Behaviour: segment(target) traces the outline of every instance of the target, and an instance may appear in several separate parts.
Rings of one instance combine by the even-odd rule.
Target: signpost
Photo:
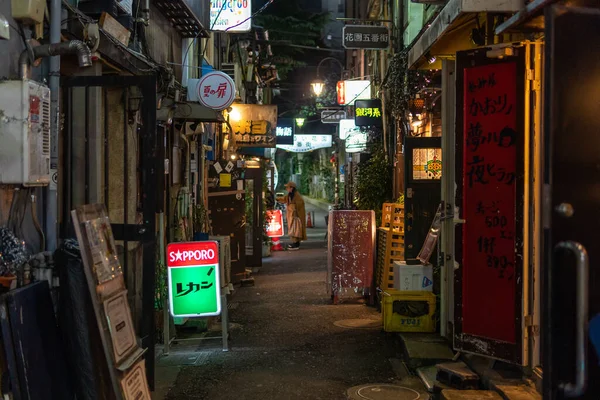
[[[383,50],[388,48],[390,44],[390,36],[388,27],[384,26],[360,25],[346,25],[343,29],[343,46],[347,49],[360,49]]]
[[[167,259],[169,310],[173,317],[204,317],[222,315],[222,328],[223,351],[228,351],[227,342],[228,333],[227,326],[227,303],[226,296],[221,293],[219,254],[219,244],[214,241],[200,241],[196,242],[170,243],[167,248]]]
[[[294,140],[294,127],[295,125],[293,119],[289,118],[278,118],[277,122],[276,133],[276,144],[280,144],[289,145],[293,144]]]
[[[267,213],[268,224],[267,227],[267,236],[272,238],[276,238],[284,236],[282,210],[268,210]]]
[[[347,117],[347,112],[341,109],[327,109],[321,111],[321,122],[324,123],[338,123],[342,119],[346,119]]]

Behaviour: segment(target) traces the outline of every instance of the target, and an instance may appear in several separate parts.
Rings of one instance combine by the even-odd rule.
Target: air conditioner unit
[[[18,184],[26,186],[41,186],[48,185],[50,181],[50,89],[46,86],[31,80],[13,81],[0,81],[0,184]]]

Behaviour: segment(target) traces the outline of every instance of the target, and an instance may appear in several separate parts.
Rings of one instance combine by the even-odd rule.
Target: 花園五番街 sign
[[[383,126],[382,111],[382,103],[380,99],[373,99],[369,100],[355,100],[355,126],[374,126],[379,127]]]
[[[221,314],[220,278],[218,243],[213,241],[172,243],[167,246],[168,288],[170,307],[170,312],[173,317],[192,317],[215,316]]]
[[[213,71],[203,76],[198,82],[197,89],[197,94],[199,102],[203,105],[211,109],[218,110],[223,110],[227,108],[232,104],[235,97],[235,84],[232,78],[228,75],[219,71]]]
[[[390,38],[389,29],[384,26],[360,25],[346,25],[343,29],[343,46],[347,49],[369,49],[378,50],[387,49],[390,44]]]

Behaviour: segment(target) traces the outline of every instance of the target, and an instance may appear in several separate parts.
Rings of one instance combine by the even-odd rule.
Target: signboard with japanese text
[[[267,213],[267,236],[273,238],[281,237],[284,236],[283,220],[282,211],[280,210],[269,210],[265,213]]]
[[[168,287],[170,306],[170,312],[173,317],[192,317],[215,316],[221,314],[220,282],[218,242],[203,241],[199,242],[172,243],[167,246]]]
[[[369,136],[368,132],[357,131],[353,131],[347,136],[345,144],[345,148],[347,153],[353,153],[365,151],[367,147],[368,138]]]
[[[289,145],[293,144],[294,140],[294,126],[295,128],[294,120],[289,118],[279,118],[277,122],[276,133],[276,143],[278,144]]]
[[[232,107],[233,111],[230,115],[230,125],[233,130],[236,146],[241,148],[246,147],[275,148],[276,144],[276,129],[278,121],[277,114],[278,107],[275,105],[234,104]],[[232,118],[232,115],[236,115],[236,119]]]
[[[277,149],[278,148],[288,151],[297,153],[308,152],[318,149],[323,148],[328,148],[332,146],[332,135],[294,135],[294,145],[277,145]]]
[[[355,126],[370,126],[379,127],[383,126],[382,109],[382,101],[379,99],[373,99],[369,100],[356,100],[355,105]]]
[[[343,29],[343,46],[347,49],[362,49],[381,50],[389,48],[390,44],[390,36],[388,27],[384,26],[360,25],[346,25]]]
[[[339,81],[336,86],[337,94],[337,100],[339,105],[354,105],[355,100],[366,99],[371,99],[371,92],[370,88],[371,82],[367,80],[347,80],[345,81]]]
[[[524,58],[522,49],[513,56],[502,60],[489,60],[484,52],[461,52],[460,63],[457,57],[457,104],[461,105],[457,110],[457,166],[458,181],[457,200],[461,219],[467,221],[457,229],[456,258],[461,267],[457,272],[457,307],[455,311],[460,322],[457,326],[457,349],[515,362],[522,358],[521,309],[522,305],[523,197],[523,128]],[[486,342],[485,351],[479,343]]]
[[[232,104],[235,97],[235,84],[232,78],[228,75],[219,71],[213,71],[205,75],[198,81],[197,90],[197,95],[200,103],[209,108],[216,110],[223,110],[227,108]]]
[[[211,0],[210,3],[211,7],[210,12],[210,30],[215,31],[240,32],[247,32],[251,30],[252,25],[252,21],[251,17],[252,13],[252,0]]]
[[[354,119],[342,119],[344,120],[340,120],[339,127],[339,136],[341,140],[346,140],[348,136],[354,133],[358,133],[361,131],[360,127],[357,127]]]
[[[340,120],[348,118],[347,117],[347,112],[341,109],[327,109],[321,111],[321,122],[324,123],[339,123]]]

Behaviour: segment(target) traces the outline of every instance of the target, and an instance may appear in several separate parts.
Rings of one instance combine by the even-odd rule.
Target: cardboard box
[[[408,265],[403,261],[396,261],[393,266],[394,270],[394,289],[401,291],[424,291],[433,292],[433,268],[431,264],[423,265]]]

